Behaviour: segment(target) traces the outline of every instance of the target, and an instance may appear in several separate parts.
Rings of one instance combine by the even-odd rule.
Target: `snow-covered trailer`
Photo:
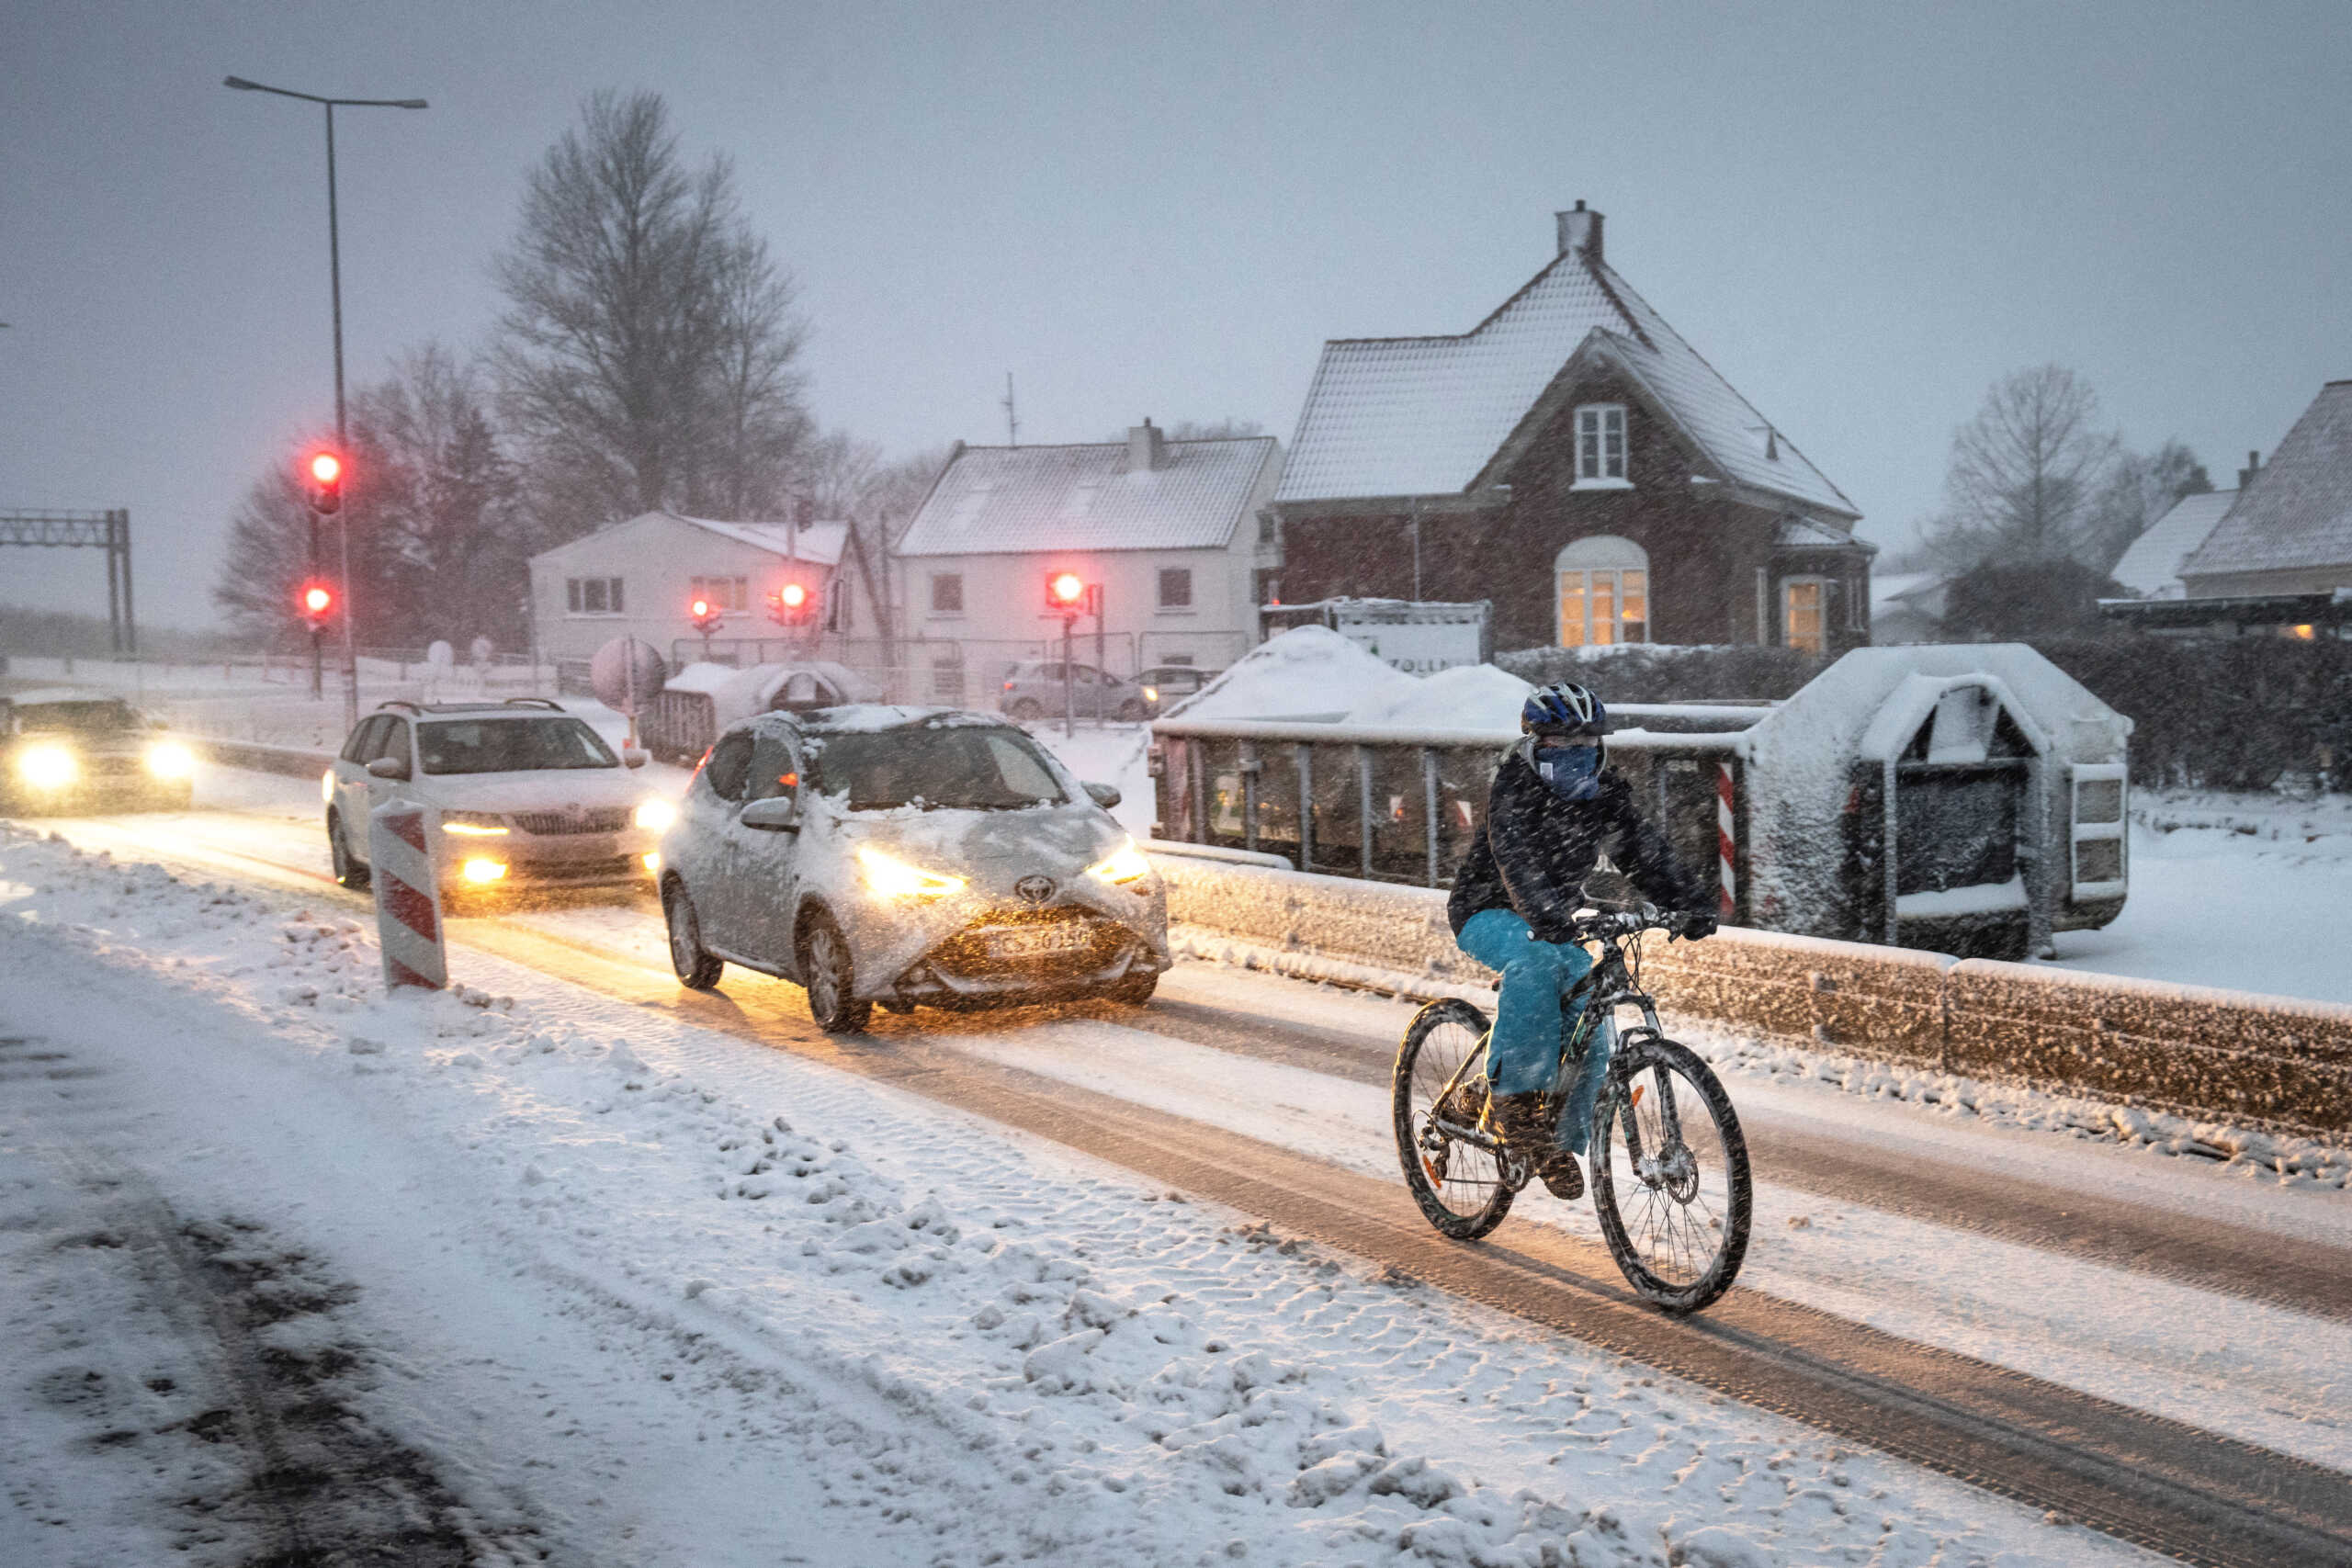
[[[671,678],[640,719],[639,733],[645,746],[658,758],[689,764],[700,757],[725,727],[757,713],[775,710],[804,711],[822,707],[882,700],[883,693],[872,682],[836,661],[808,661],[759,665],[747,669],[706,662],[690,663]]]
[[[2124,895],[2125,744],[2131,724],[2030,649],[2016,644],[1855,649],[1783,704],[1616,705],[1611,755],[1689,872],[1711,885],[1731,924],[1992,957],[2046,951],[2052,931],[2103,926],[2120,911]],[[1279,719],[1193,719],[1180,716],[1153,725],[1159,838],[1275,854],[1315,873],[1440,886],[1449,881],[1483,819],[1493,769],[1517,733]]]

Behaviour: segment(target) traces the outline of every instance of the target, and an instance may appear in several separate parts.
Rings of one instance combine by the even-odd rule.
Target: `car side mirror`
[[[625,768],[635,769],[643,767],[650,759],[650,754],[646,750],[633,747],[624,747],[621,751],[621,760]]]
[[[412,776],[410,767],[404,760],[389,757],[377,757],[365,763],[365,772],[377,778],[404,782]]]
[[[754,800],[743,807],[740,819],[744,827],[780,831],[797,831],[801,827],[800,814],[797,799],[789,795],[778,795]]]
[[[1098,806],[1107,810],[1116,807],[1123,798],[1122,794],[1116,787],[1106,784],[1095,783],[1085,783],[1081,786],[1090,798]]]

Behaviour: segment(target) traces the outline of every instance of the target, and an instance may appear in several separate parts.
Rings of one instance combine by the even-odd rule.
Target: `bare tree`
[[[806,330],[793,310],[794,284],[741,218],[729,162],[719,155],[689,171],[660,95],[605,91],[585,101],[579,129],[567,131],[527,178],[518,237],[493,266],[507,300],[495,356],[504,412],[541,524],[557,539],[645,509],[713,510],[740,518],[774,503],[806,423],[796,365]]]
[[[2092,547],[2088,526],[2092,505],[2115,460],[2119,444],[2098,427],[2098,402],[2091,387],[2069,369],[2053,364],[2011,373],[1989,389],[1976,415],[1954,434],[1947,478],[1947,511],[1930,532],[1930,542],[1947,564],[1961,570],[1994,559],[2009,565],[2084,558]]]

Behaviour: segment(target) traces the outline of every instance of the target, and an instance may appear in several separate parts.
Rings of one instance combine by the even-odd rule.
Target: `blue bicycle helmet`
[[[1576,683],[1562,681],[1535,689],[1523,702],[1521,717],[1521,733],[1606,734],[1608,726],[1606,707],[1592,692]]]

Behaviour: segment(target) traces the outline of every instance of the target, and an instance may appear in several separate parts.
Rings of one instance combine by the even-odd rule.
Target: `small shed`
[[[690,763],[705,751],[727,726],[757,713],[778,710],[797,711],[883,700],[885,694],[871,681],[844,665],[824,660],[757,665],[746,670],[710,662],[690,663],[671,678],[654,698],[639,729],[647,747],[657,758]]]
[[[1752,923],[1769,929],[1967,954],[2014,958],[2048,951],[2052,931],[2104,927],[2120,912],[2126,891],[2126,748],[2132,723],[2030,648],[2018,643],[1854,649],[1745,733],[1745,876]]]

